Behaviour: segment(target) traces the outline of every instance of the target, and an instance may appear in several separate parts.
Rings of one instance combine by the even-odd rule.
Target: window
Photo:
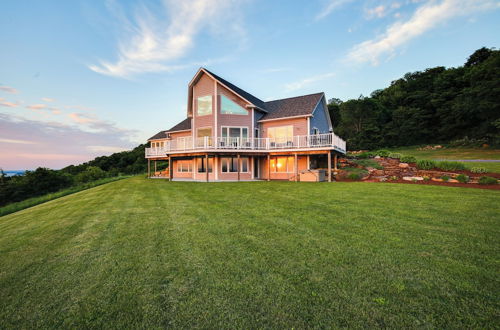
[[[294,173],[294,158],[292,157],[277,157],[271,159],[271,171],[275,173]]]
[[[248,111],[224,95],[220,95],[221,99],[221,114],[228,114],[247,115]]]
[[[206,128],[199,128],[197,131],[197,137],[199,138],[206,137],[204,136],[212,137],[212,128],[210,127]]]
[[[222,127],[222,137],[227,138],[225,137],[238,138],[248,138],[248,128],[246,127]]]
[[[202,96],[197,98],[197,115],[200,116],[208,115],[212,114],[212,98],[211,94],[206,96]]]
[[[236,157],[228,157],[224,158],[221,158],[222,168],[222,172],[227,173],[233,172],[237,172],[238,170],[238,158]],[[240,160],[241,168],[240,173],[247,173],[248,171],[248,158],[240,158]]]
[[[312,134],[314,135],[318,135],[320,133],[318,128],[314,127],[313,126]]]
[[[197,163],[198,173],[206,173],[206,166],[207,166],[205,157],[201,158],[197,158]],[[211,173],[212,171],[213,159],[209,159],[208,164],[208,172]]]
[[[192,161],[188,160],[183,160],[185,161],[180,160],[178,161],[177,162],[177,170],[178,172],[187,173],[191,173],[192,171]]]
[[[270,127],[267,132],[268,136],[272,142],[281,143],[291,142],[293,139],[293,127],[294,126],[290,125],[288,126]]]

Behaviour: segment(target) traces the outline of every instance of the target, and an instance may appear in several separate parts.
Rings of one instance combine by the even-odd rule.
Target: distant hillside
[[[364,96],[344,102],[338,99],[329,100],[329,108],[335,132],[347,140],[348,149],[371,149],[383,147],[406,146],[434,143],[452,143],[457,146],[463,145],[478,146],[485,144],[500,146],[500,50],[481,48],[473,53],[463,65],[455,68],[435,67],[419,72],[407,73],[402,78],[392,82],[389,87],[374,91],[369,98]]]

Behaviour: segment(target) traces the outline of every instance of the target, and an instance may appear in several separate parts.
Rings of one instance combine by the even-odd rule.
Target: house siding
[[[194,125],[192,131],[193,138],[197,138],[197,129],[202,128],[211,127],[213,133],[215,130],[214,124],[215,122],[215,115],[216,111],[215,108],[214,85],[214,80],[206,74],[202,74],[202,75],[198,81],[193,87],[194,121]],[[206,96],[211,94],[212,98],[212,112],[210,115],[198,116],[197,113],[198,104],[197,103],[197,98],[202,96]]]
[[[267,138],[268,136],[268,129],[271,127],[275,127],[293,125],[293,136],[304,135],[308,135],[308,129],[307,118],[305,117],[303,118],[297,118],[277,120],[266,122],[261,123],[261,131],[262,137]]]
[[[217,123],[218,127],[217,132],[217,136],[222,136],[222,126],[243,127],[248,127],[249,137],[253,137],[253,133],[251,132],[252,126],[252,111],[246,107],[249,104],[243,100],[238,96],[223,86],[217,83],[217,95],[218,93],[217,108],[218,106],[217,113],[218,114]],[[224,95],[237,104],[247,110],[247,115],[221,114],[221,100],[220,95]]]
[[[325,104],[323,101],[323,97],[320,102],[318,104],[313,112],[313,117],[310,118],[310,134],[313,134],[313,128],[315,127],[319,129],[320,133],[328,133],[330,129],[327,117],[326,118],[327,109],[325,112]]]

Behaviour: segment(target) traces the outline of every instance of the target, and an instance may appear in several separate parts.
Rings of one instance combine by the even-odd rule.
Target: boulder
[[[407,176],[403,177],[403,180],[410,181],[423,181],[424,179],[423,177],[417,176]]]
[[[450,179],[446,182],[453,183],[459,183],[459,181],[455,179]]]
[[[443,179],[439,178],[433,178],[430,180],[437,182],[443,182]]]
[[[378,155],[373,158],[377,159],[380,159],[381,157]]]
[[[383,176],[385,174],[384,170],[375,170],[373,173],[373,175],[379,176]]]
[[[407,163],[400,163],[398,166],[401,168],[408,168],[409,166],[409,164]]]

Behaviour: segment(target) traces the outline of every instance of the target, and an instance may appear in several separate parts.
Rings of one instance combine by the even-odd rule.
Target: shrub
[[[392,176],[391,175],[390,180],[394,181],[398,180],[398,177],[396,176]]]
[[[487,172],[486,168],[482,167],[473,167],[469,170],[473,173],[477,173],[481,174],[483,173],[487,173]]]
[[[390,153],[390,151],[386,150],[378,150],[377,152],[376,150],[376,155],[380,156],[381,157],[388,157]]]
[[[445,182],[449,181],[450,179],[450,177],[446,175],[442,176],[441,179]]]
[[[361,179],[361,175],[357,173],[350,173],[347,177],[348,179],[353,180],[359,180]]]
[[[430,179],[430,177],[428,176],[423,176],[424,181],[429,181]]]
[[[418,160],[416,163],[418,168],[424,170],[430,170],[436,167],[436,162],[431,160]]]
[[[402,156],[400,153],[391,153],[387,156],[390,158],[400,159]]]
[[[354,163],[364,167],[372,167],[376,169],[383,169],[383,167],[378,163],[374,160],[370,159],[361,159],[359,160],[355,160]]]
[[[401,163],[402,162],[409,163],[416,163],[417,160],[416,159],[414,156],[404,156],[400,158]]]
[[[362,159],[373,158],[376,154],[373,152],[363,152],[359,154],[358,153],[357,158]]]
[[[85,171],[84,171],[80,173],[76,176],[76,181],[82,183],[91,182],[106,177],[106,172],[104,171],[100,168],[95,166],[88,166]]]
[[[487,176],[483,176],[479,179],[478,183],[482,185],[497,184],[498,182],[498,180],[496,178]]]
[[[469,176],[463,174],[459,174],[456,178],[456,180],[457,180],[461,183],[467,183],[469,180]]]
[[[466,168],[465,164],[460,162],[452,161],[441,161],[436,164],[436,167],[442,170],[446,171],[465,170]]]

